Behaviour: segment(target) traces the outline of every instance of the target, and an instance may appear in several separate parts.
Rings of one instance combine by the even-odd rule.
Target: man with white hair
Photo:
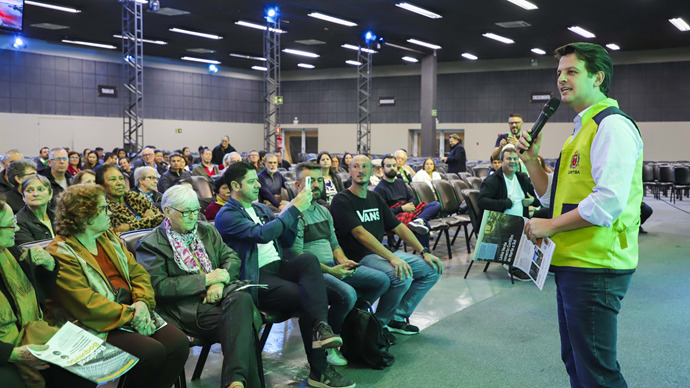
[[[13,161],[18,160],[24,158],[20,151],[16,149],[11,149],[6,152],[2,160],[2,165],[4,170],[0,177],[0,193],[8,192],[14,189],[14,186],[12,182],[8,180],[7,174],[8,168]]]
[[[50,180],[53,191],[53,199],[52,204],[54,205],[62,192],[71,184],[71,176],[67,171],[68,165],[68,153],[64,148],[58,147],[50,150],[48,164],[49,162],[50,169],[43,171],[44,176]]]
[[[286,180],[281,173],[278,172],[278,164],[276,156],[272,154],[266,155],[266,167],[262,171],[258,173],[258,179],[261,186],[259,195],[259,199],[268,205],[272,206],[272,210],[282,210],[287,203],[287,201],[283,201],[281,196],[282,188],[287,188]]]
[[[143,194],[152,204],[159,206],[163,195],[157,191],[157,185],[159,180],[156,169],[148,166],[138,167],[134,172],[134,180],[136,183],[136,187],[132,190]]]
[[[415,174],[415,172],[410,166],[406,164],[408,157],[407,153],[404,149],[399,149],[393,153],[396,160],[398,173],[400,177],[406,184],[410,184]]]
[[[242,263],[239,255],[227,246],[214,226],[204,222],[197,222],[197,216],[201,210],[197,195],[191,188],[180,185],[169,188],[163,196],[162,206],[166,219],[142,240],[137,248],[137,258],[151,276],[151,283],[156,295],[156,309],[162,317],[188,334],[214,342],[220,342],[223,355],[221,386],[230,388],[257,387],[261,385],[260,353],[256,334],[261,325],[261,321],[250,294],[242,291],[235,292]]]

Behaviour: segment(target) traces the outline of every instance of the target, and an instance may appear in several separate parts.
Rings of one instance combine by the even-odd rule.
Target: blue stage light
[[[216,66],[217,65],[211,64],[208,66],[208,70],[209,72],[214,74],[218,72],[219,70],[220,69]]]
[[[377,36],[371,31],[367,31],[364,33],[364,37],[365,43],[369,44],[377,39]]]
[[[280,15],[279,7],[275,6],[270,6],[272,7],[267,7],[265,10],[265,19],[270,23],[274,23],[279,19]]]
[[[18,49],[25,48],[26,46],[26,44],[21,37],[15,37],[15,38],[12,45],[13,48]]]

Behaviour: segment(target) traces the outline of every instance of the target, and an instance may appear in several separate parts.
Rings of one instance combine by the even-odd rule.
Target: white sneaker
[[[417,218],[407,224],[408,228],[415,233],[420,234],[425,234],[429,233],[429,228],[428,228],[423,220],[419,218]]]
[[[347,360],[344,358],[342,354],[338,348],[333,348],[329,349],[326,349],[327,357],[327,361],[330,365],[339,366],[344,366],[348,364]]]

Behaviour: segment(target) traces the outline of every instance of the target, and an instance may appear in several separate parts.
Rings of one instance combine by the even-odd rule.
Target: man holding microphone
[[[643,145],[639,129],[633,120],[619,109],[616,101],[607,97],[613,73],[612,62],[605,49],[598,45],[587,43],[573,43],[558,48],[555,55],[558,62],[557,85],[562,101],[576,111],[574,134],[565,141],[554,174],[546,174],[537,160],[543,134],[539,134],[531,146],[532,139],[529,131],[523,131],[517,148],[526,151],[520,156],[528,170],[540,202],[552,210],[550,219],[532,219],[525,225],[525,234],[532,240],[550,236],[556,245],[552,263],[556,283],[562,356],[573,387],[627,387],[617,360],[617,316],[638,262],[638,235],[642,194],[642,175]]]

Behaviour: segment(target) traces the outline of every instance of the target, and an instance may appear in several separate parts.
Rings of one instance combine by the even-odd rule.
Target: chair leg
[[[474,260],[472,260],[471,259],[470,264],[464,276],[464,278],[465,280],[467,276],[470,271],[470,269],[471,269],[474,262]]]
[[[259,344],[259,348],[262,352],[273,325],[272,321],[265,324],[264,329],[261,336]]]
[[[191,380],[194,381],[200,379],[201,373],[202,373],[210,351],[212,344],[208,343],[203,345],[202,349],[199,355],[199,358],[196,364]]]
[[[459,233],[460,229],[462,225],[461,223],[456,230],[456,231],[453,238],[451,242],[451,245],[455,245],[454,244],[456,240],[456,238]]]
[[[175,381],[175,385],[174,383],[175,388],[186,388],[186,378],[185,373],[183,368],[179,376],[177,381]]]
[[[471,252],[470,243],[471,235],[468,235],[468,231],[467,224],[464,224],[464,232],[466,241],[467,251],[469,253]]]
[[[487,262],[487,263],[483,271],[484,272],[486,272],[491,262]]]
[[[440,241],[440,235],[441,234],[437,235],[436,240],[434,243],[432,250],[432,251],[436,249],[437,246],[439,241]]]
[[[452,260],[452,253],[450,240],[449,233],[448,229],[445,229],[444,232],[446,238],[446,242],[449,259],[450,260]]]

